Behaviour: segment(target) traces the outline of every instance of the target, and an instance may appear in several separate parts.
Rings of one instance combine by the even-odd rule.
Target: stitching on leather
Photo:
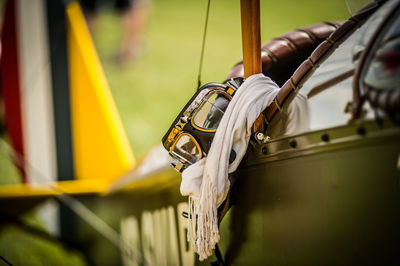
[[[353,16],[354,17],[352,17],[348,20],[351,20],[357,23],[361,20],[359,19],[358,18]]]
[[[297,29],[297,30],[305,33],[311,38],[313,42],[317,42],[317,37],[310,31],[308,31],[304,29]]]
[[[327,37],[326,40],[327,41],[331,44],[332,44],[332,45],[336,43],[329,37]]]
[[[267,110],[269,109],[270,105],[268,105],[268,107],[264,109],[262,113],[264,114],[263,117],[265,119],[263,119],[267,126],[268,126],[269,122],[268,118],[267,117]]]
[[[325,22],[323,23],[331,26],[335,28],[336,30],[338,27],[338,25],[332,22]]]
[[[313,61],[312,61],[310,57],[307,58],[307,59],[309,63],[310,63],[313,68],[315,67],[315,65]]]
[[[278,102],[276,96],[274,99],[275,106],[276,105],[278,110],[281,111],[281,108]]]
[[[289,80],[289,82],[294,92],[295,91],[296,91],[297,88],[296,87],[292,78],[292,76]]]
[[[275,63],[279,60],[278,59],[269,49],[265,48],[264,50],[266,51],[268,56],[270,57],[273,62],[274,63]]]
[[[297,51],[298,50],[295,44],[296,43],[294,43],[289,39],[283,37],[279,37],[274,40],[279,40],[284,41],[287,45],[288,46],[294,51]]]

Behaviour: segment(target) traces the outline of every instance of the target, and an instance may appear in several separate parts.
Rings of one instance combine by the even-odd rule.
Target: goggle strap
[[[227,82],[229,86],[230,87],[236,91],[239,87],[240,85],[236,80],[232,78],[233,79],[228,80]]]

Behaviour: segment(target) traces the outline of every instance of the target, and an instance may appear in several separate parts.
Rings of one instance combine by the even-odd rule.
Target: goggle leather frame
[[[174,147],[181,134],[188,134],[197,142],[196,145],[200,147],[201,158],[207,155],[210,148],[216,130],[202,129],[199,127],[194,125],[191,120],[197,111],[208,98],[207,96],[214,92],[222,94],[230,101],[233,96],[243,81],[242,77],[229,80],[226,84],[216,83],[217,82],[208,83],[200,87],[184,107],[172,124],[167,132],[162,139],[163,146],[166,148],[170,155],[175,161],[171,164],[177,171],[181,172],[191,164],[191,163],[175,156],[171,153]]]

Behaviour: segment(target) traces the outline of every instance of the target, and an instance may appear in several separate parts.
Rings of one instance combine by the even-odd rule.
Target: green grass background
[[[110,63],[109,59],[118,48],[120,37],[117,33],[121,25],[117,16],[109,12],[104,13],[99,22],[94,38],[115,100],[132,147],[137,157],[141,157],[151,146],[159,144],[162,137],[177,114],[194,92],[197,84],[197,78],[207,1],[157,0],[153,2],[150,24],[148,24],[146,39],[146,53],[135,61],[122,68]],[[241,59],[241,37],[239,0],[212,0],[210,10],[202,77],[202,82],[223,81],[233,65]],[[261,1],[261,17],[262,43],[285,32],[304,26],[325,21],[345,20],[350,16],[343,0],[330,1],[316,0],[282,0],[278,1]]]
[[[199,61],[207,1],[156,0],[152,2],[152,10],[146,32],[145,53],[134,61],[123,67],[113,64],[111,59],[119,47],[121,35],[121,18],[109,10],[104,10],[100,14],[94,38],[111,90],[132,148],[137,158],[142,157],[150,147],[159,144],[162,137],[177,114],[196,89]],[[222,81],[235,63],[241,59],[241,41],[239,0],[211,0],[209,22],[202,76],[202,82]],[[325,21],[345,20],[349,15],[344,0],[291,0],[265,1],[261,0],[261,19],[262,43],[285,32],[304,26]],[[23,232],[15,226],[0,227],[0,254],[15,265],[82,265],[83,261],[79,254],[64,249],[62,245],[43,240]],[[7,155],[0,148],[0,184],[18,183],[18,176]],[[40,227],[40,223],[31,214],[26,219]]]

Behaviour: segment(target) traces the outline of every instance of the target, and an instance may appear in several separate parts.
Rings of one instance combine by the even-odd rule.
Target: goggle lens
[[[219,93],[213,93],[207,100],[202,103],[198,110],[193,117],[193,123],[198,127],[209,130],[216,130],[227,107],[229,103],[229,99]]]
[[[194,138],[187,134],[181,134],[175,145],[171,151],[171,154],[175,155],[178,158],[191,164],[192,164],[198,161],[201,157],[200,147]]]

